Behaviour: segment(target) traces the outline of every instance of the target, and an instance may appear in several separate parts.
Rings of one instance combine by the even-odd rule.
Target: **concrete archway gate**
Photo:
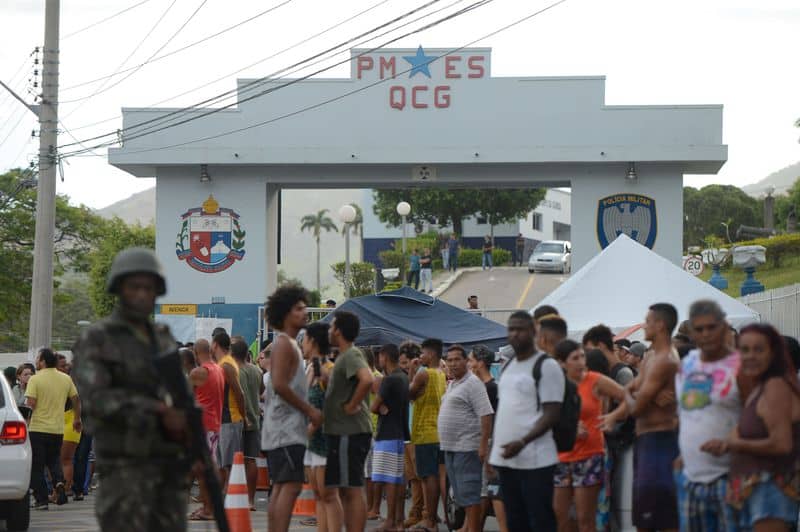
[[[278,199],[280,188],[482,187],[572,187],[573,271],[579,269],[621,231],[679,265],[682,252],[682,175],[716,173],[727,159],[727,147],[722,144],[722,105],[605,106],[605,77],[492,78],[490,48],[464,49],[456,53],[420,47],[416,49],[353,50],[349,79],[306,79],[245,102],[249,95],[286,84],[288,80],[238,80],[239,106],[130,140],[109,152],[110,163],[138,177],[157,177],[156,251],[165,265],[170,288],[163,303],[177,305],[187,317],[210,315],[233,319],[233,332],[254,338],[258,307],[274,287],[277,279]],[[152,128],[204,114],[200,109],[174,115],[176,109],[124,108],[124,130],[145,120],[164,119]]]

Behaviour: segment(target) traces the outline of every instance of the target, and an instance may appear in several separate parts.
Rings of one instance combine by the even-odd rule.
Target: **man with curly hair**
[[[304,457],[308,435],[308,420],[315,429],[322,424],[322,413],[307,402],[307,383],[303,369],[303,356],[296,340],[297,333],[305,326],[307,319],[306,309],[309,298],[307,291],[300,286],[289,284],[278,288],[267,300],[266,311],[268,323],[276,332],[272,345],[271,366],[271,376],[265,392],[267,406],[264,416],[262,432],[262,449],[267,452],[268,467],[273,484],[268,511],[268,530],[282,532],[288,530],[295,501],[301,491],[304,480]]]

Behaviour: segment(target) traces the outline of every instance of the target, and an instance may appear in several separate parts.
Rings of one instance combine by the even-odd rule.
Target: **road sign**
[[[684,270],[695,276],[698,276],[703,273],[704,269],[704,265],[703,260],[699,257],[695,256],[691,256],[686,258],[683,265]]]

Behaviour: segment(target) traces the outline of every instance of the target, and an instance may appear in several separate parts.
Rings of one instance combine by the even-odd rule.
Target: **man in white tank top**
[[[265,395],[266,408],[262,433],[262,448],[267,454],[268,467],[273,485],[268,512],[268,531],[273,532],[284,532],[288,530],[295,501],[301,491],[304,480],[304,468],[303,461],[307,439],[308,423],[317,428],[322,424],[322,413],[307,402],[307,390],[302,353],[295,339],[300,329],[306,325],[308,294],[302,287],[290,284],[282,286],[269,297],[266,306],[266,314],[270,327],[278,331],[273,342],[271,360],[271,377],[267,384]]]

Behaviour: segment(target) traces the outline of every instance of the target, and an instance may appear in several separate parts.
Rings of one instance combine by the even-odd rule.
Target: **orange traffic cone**
[[[269,475],[267,465],[267,461],[265,457],[261,456],[256,458],[257,474],[257,479],[256,490],[269,490]]]
[[[301,493],[297,498],[292,512],[293,516],[316,516],[316,502],[313,490],[311,486],[307,484],[304,484]]]
[[[225,499],[224,505],[229,526],[230,532],[252,532],[246,478],[244,464],[244,457],[242,452],[236,452],[228,483],[227,493]]]

